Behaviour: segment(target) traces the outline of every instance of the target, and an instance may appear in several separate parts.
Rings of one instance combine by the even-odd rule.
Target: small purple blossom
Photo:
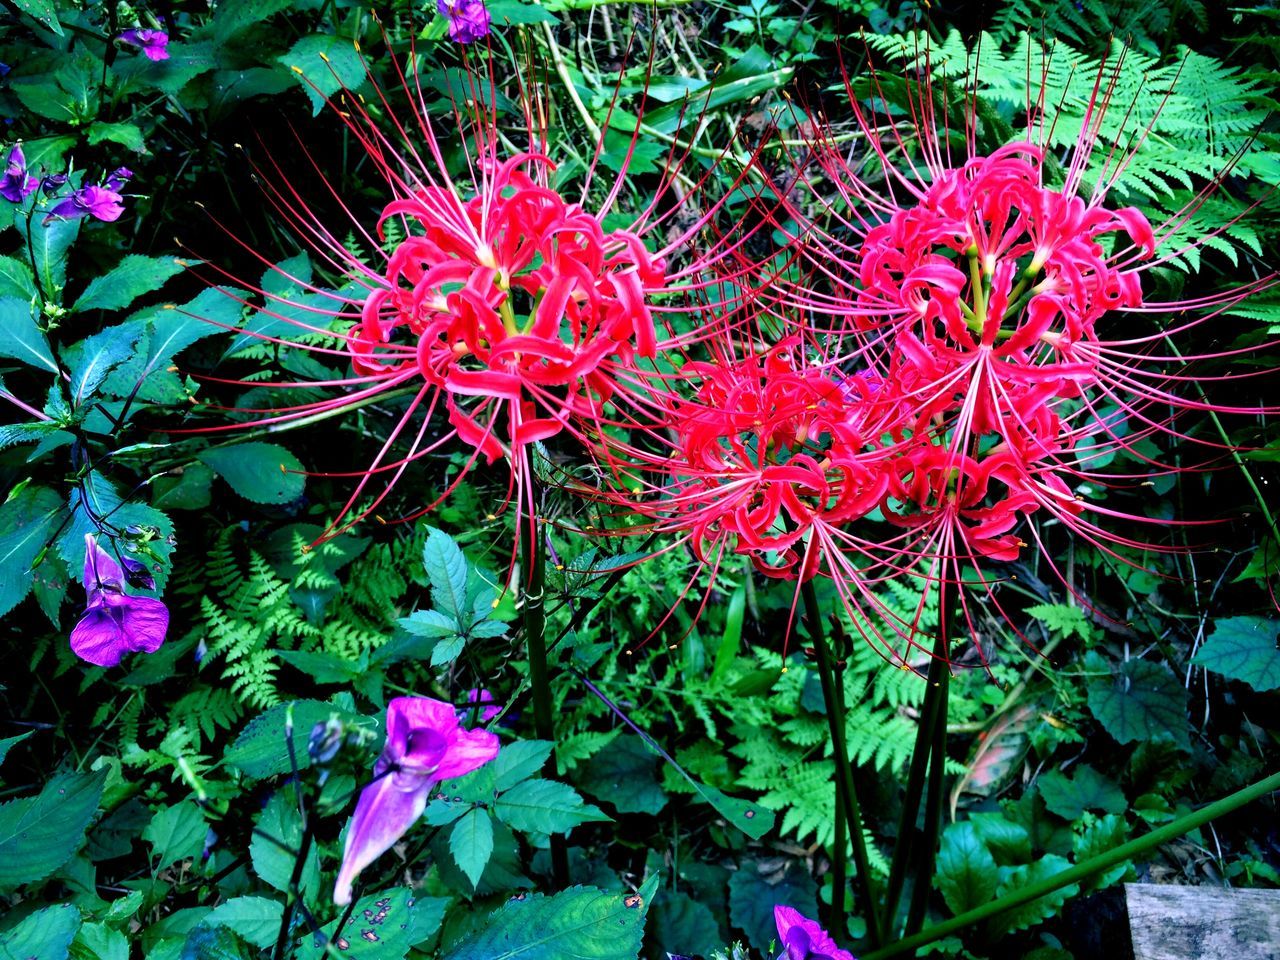
[[[37,189],[38,181],[28,171],[24,154],[19,143],[15,144],[10,151],[4,173],[0,180],[0,195],[12,202],[20,202]]]
[[[482,0],[437,0],[437,8],[440,14],[449,19],[449,39],[461,44],[470,44],[488,35],[490,31],[490,14]]]
[[[479,719],[481,723],[486,723],[501,714],[502,708],[495,703],[490,692],[481,688],[472,688],[467,691],[465,697],[467,704],[482,704],[479,713]],[[466,719],[472,712],[472,708],[468,707],[459,711],[460,719]]]
[[[55,205],[43,219],[46,224],[55,218],[72,219],[89,216],[105,222],[116,221],[124,211],[122,196],[111,185],[120,183],[113,178],[108,180],[106,185],[90,185],[75,191]]]
[[[161,61],[169,58],[167,47],[169,39],[167,32],[156,30],[134,28],[122,32],[117,39],[122,42],[139,47],[147,58],[153,61]]]
[[[829,934],[815,921],[808,919],[791,907],[778,905],[773,910],[783,953],[778,960],[856,960],[849,952],[839,948]]]
[[[100,547],[92,534],[86,534],[86,552],[83,580],[87,595],[86,611],[71,633],[70,644],[73,651],[80,658],[98,666],[108,667],[117,665],[125,653],[136,651],[153,653],[163,644],[169,623],[169,613],[164,603],[156,598],[131,596],[124,593],[125,572],[112,555]]]
[[[484,730],[466,730],[460,726],[458,714],[451,704],[420,697],[398,697],[388,702],[386,745],[374,768],[374,780],[363,788],[347,830],[343,856],[334,891],[334,903],[344,905],[351,901],[353,882],[357,875],[403,836],[424,811],[432,788],[437,782],[462,776],[493,760],[500,750],[497,736]]]

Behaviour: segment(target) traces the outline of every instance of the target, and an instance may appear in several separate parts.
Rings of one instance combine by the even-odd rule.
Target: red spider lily
[[[388,94],[377,88],[376,105],[391,123],[384,131],[365,99],[346,91],[332,104],[386,186],[387,200],[379,218],[366,218],[348,205],[299,135],[298,150],[350,220],[340,227],[323,224],[275,157],[258,171],[272,209],[309,242],[315,260],[348,283],[338,294],[290,275],[244,243],[240,245],[293,288],[288,296],[244,283],[265,301],[259,313],[287,325],[289,334],[243,332],[263,340],[350,362],[354,374],[307,382],[245,383],[257,387],[336,387],[342,392],[314,402],[247,413],[261,414],[248,424],[282,423],[336,413],[399,389],[413,396],[369,468],[349,473],[359,482],[323,536],[334,536],[376,511],[412,462],[459,441],[487,460],[508,459],[515,490],[529,469],[528,446],[564,431],[579,433],[575,418],[600,419],[621,373],[705,333],[657,336],[655,310],[686,311],[679,301],[707,285],[705,268],[728,251],[689,255],[678,269],[672,261],[718,213],[722,200],[702,197],[716,171],[682,172],[688,149],[672,145],[650,202],[627,228],[606,230],[603,224],[623,189],[640,127],[637,121],[620,175],[596,207],[589,209],[603,137],[583,180],[581,200],[572,201],[551,185],[555,164],[548,154],[544,103],[537,89],[521,89],[526,149],[508,152],[499,128],[495,82],[470,61],[466,107],[455,101],[454,114],[466,151],[465,176],[451,174],[443,141],[430,119],[418,75],[391,61],[407,105],[393,105]],[[348,229],[375,253],[366,259],[338,239]],[[357,510],[369,482],[379,474],[390,474],[383,489]],[[440,432],[431,417],[441,405],[449,426]],[[662,232],[662,246],[650,252],[644,241]],[[395,444],[407,440],[407,452],[394,454]],[[243,423],[205,429],[237,429]]]

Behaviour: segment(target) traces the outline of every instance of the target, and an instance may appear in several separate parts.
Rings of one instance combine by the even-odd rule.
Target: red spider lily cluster
[[[950,155],[951,135],[938,129],[935,92],[923,84],[906,114],[879,116],[849,90],[862,153],[855,164],[823,128],[791,162],[799,182],[776,184],[761,163],[744,175],[760,185],[752,218],[675,271],[669,263],[725,211],[708,171],[688,190],[682,154],[673,146],[653,200],[626,230],[603,227],[626,178],[618,178],[601,205],[589,210],[594,162],[576,203],[554,187],[539,102],[528,96],[528,149],[508,154],[489,108],[458,115],[468,142],[468,181],[452,178],[415,83],[401,77],[412,115],[387,135],[358,98],[345,98],[342,116],[387,184],[390,198],[371,232],[353,212],[354,229],[381,258],[361,259],[315,218],[278,166],[267,193],[278,211],[309,237],[321,261],[356,289],[305,324],[283,308],[276,314],[302,332],[297,346],[349,360],[354,375],[323,384],[345,388],[339,396],[271,413],[272,421],[313,417],[407,385],[414,399],[330,529],[334,533],[372,513],[410,462],[457,440],[490,462],[507,459],[516,488],[529,471],[529,445],[565,434],[595,457],[608,483],[591,494],[632,518],[627,529],[667,532],[715,570],[729,553],[744,556],[765,576],[802,581],[830,577],[850,608],[891,618],[872,587],[886,577],[919,577],[923,593],[961,583],[992,592],[986,566],[1018,560],[1038,534],[1029,516],[1055,521],[1127,563],[1124,548],[1150,546],[1102,526],[1107,486],[1138,486],[1172,467],[1156,462],[1160,441],[1185,439],[1176,415],[1189,410],[1258,412],[1187,397],[1183,386],[1204,356],[1183,357],[1170,340],[1272,283],[1271,276],[1219,294],[1176,302],[1152,301],[1145,274],[1184,253],[1173,238],[1220,184],[1211,182],[1183,210],[1154,227],[1138,209],[1110,204],[1108,195],[1147,133],[1134,130],[1127,151],[1098,143],[1110,95],[1103,67],[1077,141],[1056,177],[1046,154],[1043,105],[1029,105],[1023,138],[984,153],[967,110],[963,156]],[[787,236],[787,270],[744,253],[763,225]],[[855,616],[890,658],[905,662],[919,622],[889,624],[909,645],[897,651],[864,616]],[[1102,475],[1090,464],[1126,452],[1133,473]],[[391,473],[386,489],[355,510],[371,476]],[[658,251],[645,244],[686,213]],[[448,426],[432,435],[438,405]]]

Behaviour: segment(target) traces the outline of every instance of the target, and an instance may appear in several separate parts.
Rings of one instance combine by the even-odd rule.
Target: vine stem
[[[883,942],[873,879],[871,875],[860,811],[845,735],[846,722],[843,701],[836,688],[834,665],[812,579],[804,582],[801,588],[811,637],[814,645],[835,759],[837,802],[842,805],[851,841],[857,878],[856,890],[864,913],[870,941],[874,947]],[[843,923],[843,891],[833,891],[832,912],[834,925],[840,927]],[[834,855],[843,858],[843,847],[833,850]]]
[[[529,662],[529,674],[533,705],[535,731],[538,739],[554,743],[553,707],[547,656],[545,594],[545,568],[546,552],[538,516],[539,492],[537,479],[531,466],[526,472],[527,495],[530,508],[529,515],[520,520],[520,536],[524,583],[522,610],[522,625]],[[568,883],[567,847],[563,836],[551,834],[550,842],[553,876],[559,887]],[[548,758],[549,765],[555,761]]]
[[[1078,881],[1090,878],[1164,843],[1171,841],[1215,819],[1280,789],[1280,771],[1145,835],[1021,889],[891,944],[862,955],[861,960],[885,960],[908,953],[975,924],[1032,901]]]

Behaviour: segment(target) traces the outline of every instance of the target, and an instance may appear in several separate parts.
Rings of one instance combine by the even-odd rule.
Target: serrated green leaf
[[[62,37],[64,33],[57,16],[57,7],[52,0],[14,0],[14,5],[21,11],[35,20],[43,27]]]
[[[553,748],[551,741],[533,740],[521,740],[503,746],[498,755],[490,764],[495,780],[495,789],[499,792],[506,791],[522,781],[534,776],[545,766]]]
[[[291,502],[302,495],[305,484],[304,467],[288,449],[276,444],[253,441],[230,446],[205,449],[197,457],[222,477],[236,493],[251,501],[262,504],[282,504]]]
[[[1216,620],[1213,630],[1191,662],[1215,673],[1244,682],[1257,691],[1264,692],[1280,688],[1280,651],[1277,647],[1277,638],[1280,628],[1276,621],[1253,616],[1244,616]]]
[[[201,853],[209,830],[200,807],[188,800],[159,810],[142,833],[142,838],[151,845],[154,869],[159,870],[181,860],[197,858]]]
[[[37,216],[31,220],[29,231],[25,216],[19,209],[14,217],[14,223],[22,237],[22,243],[26,245],[29,232],[36,277],[46,298],[53,297],[65,284],[69,248],[79,233],[81,222],[79,218],[68,220],[57,219],[45,224],[42,217]],[[29,154],[28,162],[34,164],[34,160]]]
[[[493,806],[494,815],[515,829],[532,833],[566,833],[581,823],[611,820],[594,806],[585,803],[577,792],[565,784],[543,779],[524,780],[498,797]]]
[[[105,141],[118,144],[136,153],[142,154],[146,153],[146,140],[140,128],[133,123],[96,121],[88,128],[87,135],[89,144],[95,145]]]
[[[318,115],[325,104],[325,97],[331,96],[343,88],[354,89],[362,83],[366,75],[365,67],[350,38],[330,35],[315,34],[300,38],[287,53],[277,60],[296,73],[313,106],[313,115]]]
[[[1076,820],[1087,810],[1121,814],[1128,806],[1124,793],[1115,783],[1102,776],[1089,765],[1085,764],[1078,767],[1070,778],[1055,769],[1041,775],[1037,782],[1047,809],[1067,820]]]
[[[787,905],[810,917],[817,916],[816,884],[803,870],[789,869],[780,877],[762,875],[759,864],[748,860],[731,874],[729,880],[729,918],[733,925],[746,933],[748,941],[763,956],[769,956],[769,945],[777,941],[777,930],[774,918],[774,906]]]
[[[936,887],[953,913],[959,914],[990,901],[993,897],[999,881],[999,873],[996,861],[972,823],[965,821],[949,825],[943,835],[937,858],[934,881]]]
[[[72,960],[129,960],[129,942],[123,933],[103,923],[84,923],[79,928],[72,946],[71,955]]]
[[[157,292],[165,282],[185,269],[187,264],[172,257],[150,257],[138,255],[127,255],[119,264],[106,274],[92,280],[77,300],[73,309],[80,312],[93,309],[112,310],[122,309],[144,294]]]
[[[29,266],[24,262],[13,257],[0,256],[0,298],[17,298],[29,304],[37,295],[33,275]]]
[[[283,915],[283,905],[278,901],[259,896],[241,896],[226,901],[215,908],[206,918],[205,923],[227,926],[247,942],[261,948],[268,947],[275,942]]]
[[[81,923],[80,911],[73,904],[65,903],[35,911],[9,929],[0,934],[0,960],[67,960],[71,944]]]
[[[188,935],[181,948],[180,960],[252,960],[254,952],[227,927],[200,923]]]
[[[469,626],[470,614],[467,602],[467,562],[461,550],[449,535],[433,527],[429,527],[427,540],[424,546],[423,557],[424,568],[431,586],[433,606],[450,616],[465,630]]]
[[[71,376],[69,388],[73,403],[78,407],[92,398],[114,368],[134,356],[136,345],[145,331],[141,325],[127,323],[105,329],[75,344],[65,352],[65,359]]]
[[[8,738],[0,739],[0,764],[2,764],[5,758],[12,747],[31,736],[35,731],[30,731]]]
[[[350,918],[341,931],[340,940],[334,943],[344,960],[398,960],[406,954],[411,946],[422,943],[439,931],[449,899],[445,898],[415,897],[413,891],[402,888],[366,895],[356,902]],[[305,949],[297,952],[298,957],[310,957],[312,951],[320,952],[328,940],[339,934],[336,919],[323,927],[319,936],[307,935],[301,940]]]
[[[47,877],[66,862],[82,844],[85,830],[96,812],[106,779],[106,770],[89,774],[67,773],[57,775],[47,783],[38,795],[0,804],[0,889],[9,889]]]
[[[1079,893],[1079,884],[1074,883],[1053,891],[1038,899],[1004,912],[992,919],[992,926],[1004,933],[1025,929],[1053,916],[1059,911],[1065,902]],[[1045,854],[1030,864],[1001,868],[1001,881],[996,893],[996,897],[1002,897],[1055,875],[1070,867],[1068,861],[1054,854]]]
[[[298,811],[291,791],[280,791],[273,794],[259,818],[256,830],[250,842],[250,858],[255,872],[265,883],[283,892],[288,892],[303,834]],[[318,892],[320,884],[319,859],[314,845],[308,852],[299,883],[303,895],[308,898]]]
[[[316,725],[327,722],[331,715],[335,715],[344,722],[354,724],[363,721],[360,716],[342,710],[332,704],[314,700],[300,700],[274,706],[250,721],[223,758],[251,778],[260,779],[291,772],[288,743],[287,719],[291,714],[293,751],[298,769],[306,769],[311,763],[308,747],[311,734]]]
[[[453,662],[461,653],[467,641],[462,635],[449,638],[442,639],[433,646],[429,660],[430,666],[435,667],[443,666]]]
[[[493,826],[488,813],[481,808],[473,808],[455,822],[450,833],[449,845],[454,861],[468,878],[473,886],[477,884],[493,852],[494,844]]]
[[[1088,707],[1103,728],[1120,743],[1167,738],[1185,748],[1189,743],[1186,714],[1186,692],[1182,685],[1167,667],[1149,661],[1131,660],[1119,665],[1112,678],[1098,678],[1090,681],[1087,697]]]
[[[23,363],[55,374],[58,368],[46,337],[38,328],[29,302],[13,297],[0,298],[0,356],[17,360]]]
[[[644,884],[638,894],[628,895],[585,887],[574,887],[552,896],[521,894],[487,917],[478,931],[445,952],[444,960],[588,960],[634,960],[638,957],[649,903],[657,889],[658,878],[655,874]]]
[[[596,754],[581,767],[577,783],[598,800],[610,802],[618,812],[656,815],[666,806],[667,798],[658,781],[658,766],[660,759],[637,737],[622,736],[607,749]]]
[[[1123,844],[1128,838],[1128,829],[1123,815],[1109,814],[1099,818],[1086,814],[1075,837],[1073,845],[1073,857],[1077,864],[1085,862]],[[1104,888],[1121,879],[1131,867],[1126,861],[1084,882],[1083,887],[1085,893]]]
[[[57,494],[46,487],[27,487],[0,507],[0,616],[4,616],[26,597],[32,588],[34,577],[31,567],[53,534],[62,505]]]

